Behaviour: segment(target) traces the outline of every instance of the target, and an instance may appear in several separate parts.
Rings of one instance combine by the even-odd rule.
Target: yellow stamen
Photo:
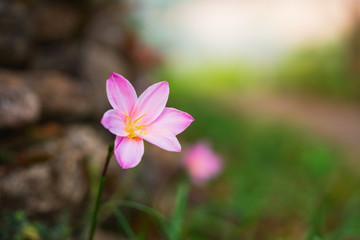
[[[144,115],[140,116],[140,117],[133,121],[134,124],[146,115],[145,113]]]
[[[136,126],[135,124],[142,118],[147,114],[145,114],[143,115],[133,121],[132,121],[130,117],[127,114],[125,115],[128,120],[128,124],[127,122],[125,129],[127,130],[125,131],[129,133],[129,135],[127,137],[134,140],[140,139],[136,136],[141,135],[141,129],[148,126],[152,126],[150,125],[144,125]]]
[[[131,120],[130,117],[126,114],[125,115],[126,117],[129,121],[131,124]]]
[[[150,124],[146,125],[135,126],[136,129],[139,130],[144,127],[151,126]]]

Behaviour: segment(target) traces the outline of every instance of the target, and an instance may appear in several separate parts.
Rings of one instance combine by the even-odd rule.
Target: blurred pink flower
[[[223,161],[221,157],[212,150],[208,143],[201,141],[199,141],[193,145],[187,150],[185,154],[183,163],[190,176],[190,177],[194,184],[199,185],[203,184],[217,175],[221,172],[223,165]]]
[[[140,162],[144,152],[144,146],[143,139],[168,151],[180,152],[182,147],[175,136],[185,130],[194,120],[190,115],[177,109],[165,107],[168,99],[169,91],[169,87],[167,81],[159,82],[147,88],[138,99],[135,90],[128,80],[116,73],[111,73],[110,77],[107,81],[106,86],[108,99],[113,109],[106,111],[101,121],[103,126],[116,136],[114,147],[114,152],[118,162],[123,169],[131,168],[137,166]]]

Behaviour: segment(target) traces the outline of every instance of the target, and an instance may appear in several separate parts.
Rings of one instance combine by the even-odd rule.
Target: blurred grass
[[[350,48],[342,41],[318,47],[310,46],[306,48],[300,49],[284,58],[279,64],[274,75],[275,86],[283,90],[288,90],[297,92],[310,93],[323,96],[328,97],[352,100],[360,100],[360,91],[358,90],[360,86],[359,79],[352,66]]]
[[[138,211],[155,219],[165,237],[172,231],[172,239],[194,239],[198,240],[241,239],[282,239],[327,240],[360,239],[360,178],[344,162],[341,151],[306,132],[285,123],[267,123],[232,112],[227,106],[217,101],[217,95],[236,91],[240,94],[248,89],[270,84],[277,90],[295,91],[345,99],[356,99],[360,97],[358,84],[349,71],[348,57],[345,49],[340,46],[328,46],[323,48],[304,49],[286,58],[274,69],[248,65],[243,62],[222,63],[210,62],[200,66],[190,66],[184,67],[166,66],[157,72],[157,79],[170,81],[171,93],[168,105],[190,113],[196,120],[179,138],[188,142],[193,142],[199,139],[210,139],[216,151],[224,155],[226,162],[223,174],[204,189],[205,200],[201,202],[189,202],[184,211],[184,194],[179,194],[179,204],[174,216],[173,225],[169,224],[163,215],[150,207],[138,203],[115,200],[102,208],[115,204],[111,209],[115,214],[124,231],[120,233],[128,236],[133,239],[146,239],[146,234],[154,230],[142,229],[143,232],[133,228],[132,222],[126,220],[127,215],[114,209],[120,207]],[[15,212],[3,215],[1,222],[9,227],[0,227],[0,236],[10,236],[14,239],[66,239],[71,233],[65,220],[53,226],[32,222],[22,213]],[[9,153],[3,152],[0,157],[4,162],[10,157]],[[142,215],[141,223],[148,221]],[[31,235],[24,236],[24,232]]]
[[[102,209],[105,210],[113,212],[114,211],[118,211],[117,209],[120,207],[125,207],[133,209],[143,213],[154,218],[163,232],[163,235],[170,239],[170,228],[167,219],[159,212],[155,209],[151,207],[147,206],[143,204],[131,201],[121,200],[115,199],[117,200],[111,200],[102,206]],[[130,225],[126,227],[127,223],[124,224],[124,219],[120,220],[121,219],[118,219],[118,223],[122,226],[121,227],[130,238],[131,234],[132,233],[126,232],[129,231],[128,227],[132,227]],[[146,236],[146,230],[144,233],[140,233]],[[139,236],[135,236],[139,239],[143,239]]]
[[[165,78],[171,82],[172,89],[169,106],[174,106],[189,113],[195,118],[195,122],[180,137],[191,142],[202,138],[209,139],[214,143],[215,150],[223,154],[227,161],[225,170],[221,178],[207,188],[208,200],[202,203],[188,206],[185,230],[189,239],[237,239],[241,238],[250,239],[355,239],[360,236],[360,206],[359,202],[360,190],[360,179],[355,174],[343,161],[340,151],[300,129],[296,129],[285,123],[271,124],[246,118],[239,113],[233,113],[225,106],[221,102],[217,102],[215,96],[207,93],[194,95],[194,90],[189,86],[178,86],[172,78]],[[166,72],[167,77],[171,76]]]
[[[40,240],[44,239],[59,240],[63,240],[70,239],[71,229],[69,223],[69,214],[67,213],[61,214],[60,218],[56,221],[51,223],[44,223],[39,221],[35,221],[28,218],[27,214],[21,210],[12,212],[8,211],[3,211],[1,215],[0,223],[0,239],[25,240]]]
[[[137,240],[137,238],[125,216],[119,209],[115,209],[113,210],[115,217],[116,215],[117,222],[119,222],[121,228],[124,229],[125,232],[129,239],[133,240]]]
[[[166,64],[157,70],[156,79],[171,81],[172,87],[203,96],[210,96],[213,94],[225,94],[229,91],[236,92],[240,94],[245,91],[256,89],[269,89],[273,91],[282,91],[306,95],[314,95],[326,98],[332,98],[344,100],[360,100],[360,78],[354,70],[352,65],[351,52],[345,40],[338,41],[318,46],[307,46],[297,50],[271,62],[265,63],[264,62],[254,63],[239,59],[233,59],[226,61],[214,61],[210,59],[199,63]]]
[[[221,92],[224,92],[230,89],[235,89],[239,91],[250,88],[260,83],[265,73],[261,71],[256,66],[240,61],[219,62],[205,61],[200,64],[189,64],[177,65],[171,64],[165,65],[156,71],[156,79],[159,79],[167,81],[171,81],[171,90],[174,88],[202,95],[217,94]]]
[[[176,199],[176,202],[174,211],[169,230],[169,240],[176,240],[181,239],[180,237],[182,228],[184,215],[186,211],[188,192],[188,188],[187,184],[183,183],[180,183],[178,187]]]

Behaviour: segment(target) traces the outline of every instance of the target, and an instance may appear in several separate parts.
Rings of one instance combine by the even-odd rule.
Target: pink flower
[[[203,185],[207,181],[219,174],[221,172],[223,164],[223,160],[218,154],[214,153],[209,144],[205,142],[199,141],[189,148],[185,154],[183,163],[190,176],[190,177],[194,184],[199,185]]]
[[[107,81],[106,86],[108,99],[113,109],[106,111],[101,121],[103,126],[116,136],[114,147],[114,152],[118,162],[123,169],[131,168],[137,166],[141,160],[144,152],[144,146],[143,139],[168,151],[177,152],[181,152],[181,145],[175,136],[185,130],[194,120],[190,115],[177,109],[165,107],[169,94],[169,87],[167,82],[165,81],[154,84],[147,89],[137,98],[135,90],[128,80],[116,73],[111,73],[110,77]]]

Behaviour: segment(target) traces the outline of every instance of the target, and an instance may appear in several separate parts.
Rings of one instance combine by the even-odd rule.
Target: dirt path
[[[360,104],[353,104],[337,102],[332,102],[319,99],[302,97],[301,98],[289,95],[277,95],[261,92],[263,93],[256,93],[228,95],[225,100],[231,108],[235,108],[241,111],[244,111],[249,114],[253,114],[266,120],[276,120],[289,122],[309,130],[324,138],[333,144],[345,150],[345,154],[347,154],[354,164],[358,167],[360,173]]]

